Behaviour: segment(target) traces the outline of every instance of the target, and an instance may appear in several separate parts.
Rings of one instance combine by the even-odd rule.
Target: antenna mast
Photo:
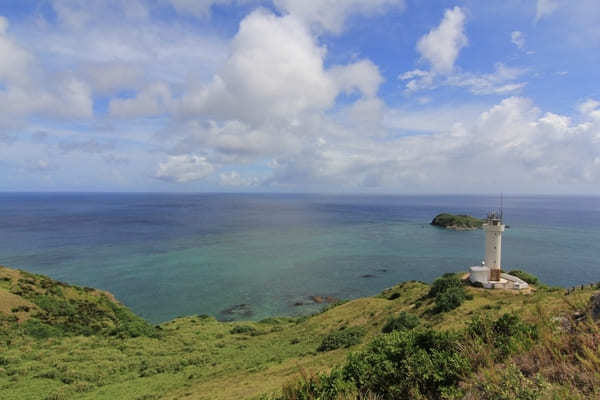
[[[500,208],[500,219],[503,220],[503,194],[501,191]]]

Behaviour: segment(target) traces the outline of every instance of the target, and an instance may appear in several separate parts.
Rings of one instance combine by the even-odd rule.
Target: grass
[[[409,315],[419,318],[419,328],[446,331],[466,329],[473,316],[484,314],[495,320],[507,313],[516,313],[525,321],[536,323],[541,319],[551,321],[555,316],[568,315],[585,304],[594,289],[577,290],[566,296],[564,290],[541,288],[529,294],[464,287],[472,298],[451,311],[434,314],[435,299],[428,296],[431,286],[421,282],[405,282],[384,291],[377,296],[349,301],[309,317],[293,318],[271,318],[258,322],[219,322],[208,316],[190,316],[163,323],[148,334],[132,335],[115,332],[116,327],[139,321],[130,311],[102,292],[54,283],[45,278],[0,267],[0,279],[10,277],[10,285],[0,286],[0,293],[10,293],[35,306],[29,312],[19,311],[18,322],[6,306],[0,314],[0,399],[155,399],[242,399],[282,393],[282,389],[303,378],[327,373],[344,363],[349,353],[365,349],[391,319]],[[533,386],[535,371],[548,371],[551,376],[553,361],[580,358],[587,361],[566,375],[568,384],[584,386],[587,393],[596,393],[597,360],[586,343],[598,343],[596,333],[590,328],[574,343],[561,335],[551,336],[542,328],[540,342],[549,346],[535,345],[528,359],[514,360],[515,366]],[[21,313],[27,314],[30,320],[46,321],[35,316],[39,312],[51,314],[48,321],[61,328],[62,335],[37,338],[27,333]],[[325,352],[316,351],[329,334],[346,330],[363,332],[362,342]],[[42,301],[40,296],[65,300],[78,310],[87,303],[85,319],[102,328],[89,333],[77,331],[68,324],[79,326],[83,320],[67,318],[60,302]],[[474,378],[461,383],[474,397],[481,389]],[[478,374],[492,373],[494,365],[480,367]],[[546,379],[550,386],[560,390],[563,386]],[[588,383],[575,382],[582,376],[589,376]],[[519,380],[521,375],[514,373],[505,379]],[[12,292],[22,290],[22,296]],[[555,354],[554,346],[562,350]],[[31,286],[23,291],[21,286]]]

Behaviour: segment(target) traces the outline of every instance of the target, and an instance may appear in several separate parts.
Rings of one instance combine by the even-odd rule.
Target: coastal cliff
[[[569,290],[536,285],[532,294],[486,290],[469,286],[458,274],[447,274],[430,284],[414,281],[401,283],[375,296],[329,306],[321,312],[310,316],[270,318],[261,321],[221,322],[207,315],[186,316],[152,327],[105,292],[66,284],[36,274],[0,267],[0,399],[159,399],[238,399],[359,398],[359,393],[386,398],[500,398],[505,399],[594,398],[599,387],[600,366],[595,361],[600,338],[598,326],[586,313],[595,285]]]

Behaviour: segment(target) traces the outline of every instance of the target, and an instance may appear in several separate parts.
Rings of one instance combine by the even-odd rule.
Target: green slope
[[[436,312],[436,299],[428,296],[431,286],[417,281],[401,283],[377,296],[350,301],[309,317],[295,318],[272,318],[259,322],[219,322],[205,315],[179,318],[154,328],[144,322],[106,293],[58,283],[47,278],[0,267],[0,299],[10,299],[12,305],[0,307],[0,398],[5,399],[238,399],[281,395],[282,387],[317,373],[327,373],[333,368],[344,364],[349,353],[364,350],[375,337],[381,337],[383,328],[391,318],[405,312],[418,317],[421,329],[441,331],[461,331],[468,325],[474,316],[484,314],[495,320],[507,312],[516,313],[522,320],[536,324],[562,315],[570,316],[575,308],[583,308],[594,289],[586,288],[565,296],[565,290],[541,287],[529,294],[487,290],[470,287],[463,288],[468,298],[459,307],[447,312]],[[358,344],[329,351],[316,351],[330,333],[351,332],[355,328],[364,334]],[[468,388],[477,376],[494,367],[493,363],[479,367],[460,384]],[[27,328],[32,322],[49,326],[41,332]],[[70,307],[47,306],[67,302]]]

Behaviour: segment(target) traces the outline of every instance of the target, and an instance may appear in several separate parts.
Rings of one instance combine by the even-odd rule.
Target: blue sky
[[[600,194],[600,8],[595,0],[464,1],[370,0],[127,0],[5,0],[0,3],[0,191],[216,191],[380,193],[517,193]]]

